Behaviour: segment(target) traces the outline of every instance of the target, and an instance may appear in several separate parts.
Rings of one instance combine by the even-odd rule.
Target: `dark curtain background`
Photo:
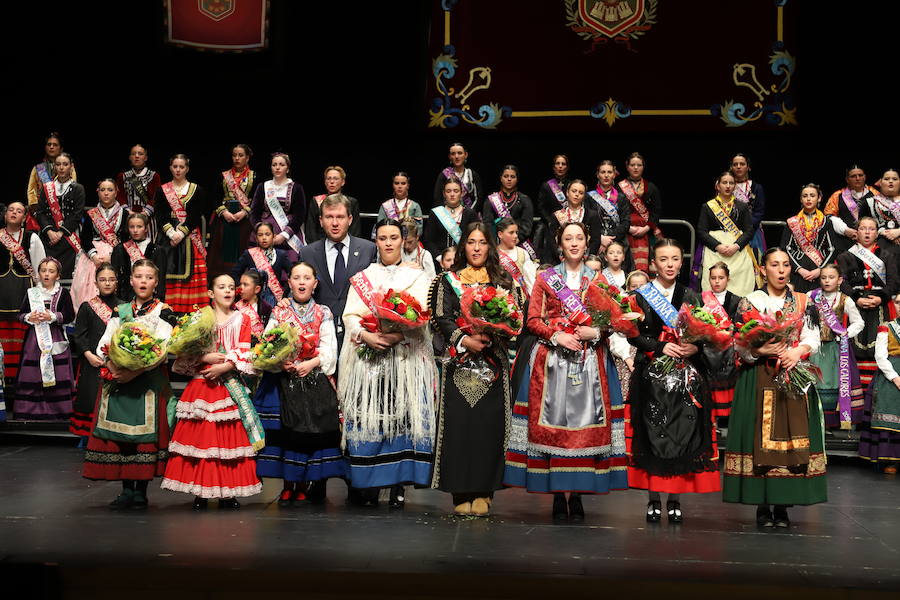
[[[429,25],[434,4],[421,0],[382,2],[298,2],[271,0],[270,50],[244,55],[205,53],[164,46],[162,1],[8,3],[5,16],[3,92],[5,199],[23,198],[30,167],[41,158],[44,133],[59,129],[91,196],[95,181],[127,167],[128,148],[137,141],[149,147],[152,165],[167,178],[167,156],[182,151],[192,157],[191,179],[210,186],[230,163],[230,146],[237,142],[249,143],[257,153],[252,166],[267,174],[267,154],[279,149],[292,154],[295,176],[310,193],[320,193],[322,168],[338,162],[349,171],[346,191],[360,199],[364,210],[373,211],[390,192],[390,175],[398,169],[411,172],[413,196],[427,205],[436,173],[445,165],[448,143],[459,140],[467,144],[471,164],[493,185],[503,164],[516,162],[522,171],[521,189],[531,195],[548,175],[553,153],[568,153],[575,175],[591,180],[596,162],[607,157],[620,163],[632,151],[641,151],[648,159],[646,175],[662,188],[666,217],[696,219],[698,204],[710,197],[713,180],[736,150],[752,156],[754,178],[765,184],[769,198],[768,218],[780,219],[798,210],[799,186],[812,179],[829,191],[841,186],[845,164],[862,160],[873,182],[884,168],[897,164],[893,88],[898,74],[893,28],[900,9],[893,3],[862,3],[834,8],[821,4],[804,5],[795,28],[799,127],[773,131],[630,132],[620,127],[584,131],[504,132],[427,129],[426,97],[430,74]],[[707,37],[712,48],[743,35],[739,24],[698,16],[695,36]],[[532,48],[539,43],[502,23],[495,25],[496,42]]]

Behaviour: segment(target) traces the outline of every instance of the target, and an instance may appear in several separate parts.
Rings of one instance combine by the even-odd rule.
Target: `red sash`
[[[101,300],[99,296],[95,296],[87,301],[91,308],[103,322],[103,323],[107,325],[113,313],[111,308]]]
[[[91,219],[96,230],[101,233],[105,242],[114,247],[121,242],[111,222],[102,216],[99,206],[88,210],[87,212]],[[122,206],[117,204],[115,211],[112,215],[113,218],[118,215]]]
[[[710,312],[721,319],[725,322],[731,322],[729,317],[723,306],[718,300],[713,291],[703,291],[701,295],[703,302],[705,308]]]
[[[250,304],[241,299],[233,306],[242,314],[247,317],[251,325],[251,332],[254,336],[259,337],[263,333],[264,329],[260,318],[258,312],[251,307]]]
[[[35,272],[28,256],[23,247],[10,235],[5,227],[0,230],[0,241],[9,252],[19,263],[30,277],[35,281]],[[23,231],[23,240],[24,238],[24,229]]]
[[[520,286],[524,291],[525,287],[524,277],[515,261],[510,258],[504,251],[498,248],[498,253],[501,265],[513,278]]]
[[[370,281],[363,271],[360,272],[350,278],[350,282],[357,293],[372,313],[375,314],[374,303],[374,294],[375,290]]]
[[[267,274],[268,282],[268,286],[277,300],[275,301],[280,301],[284,295],[284,291],[276,275],[272,265],[269,262],[263,250],[257,247],[250,247],[248,251],[257,269]]]
[[[817,267],[822,264],[824,258],[818,250],[809,240],[804,233],[799,218],[795,216],[787,219],[787,225],[798,245],[805,255],[812,260]]]
[[[56,192],[55,184],[52,180],[44,184],[44,189],[50,211],[57,228],[61,228],[64,220],[63,214],[60,207]],[[74,233],[64,236],[66,240],[76,253],[82,252],[82,247]]]
[[[225,183],[235,200],[236,200],[240,203],[242,207],[249,209],[250,201],[241,187],[235,179],[231,170],[230,169],[222,173]],[[244,180],[251,175],[249,169]]]
[[[316,304],[313,307],[313,313],[312,318],[305,322],[300,317],[291,306],[285,307],[278,305],[273,308],[272,317],[279,323],[285,323],[291,325],[304,332],[316,336],[315,343],[318,345],[319,332],[324,316],[323,312],[320,305]]]
[[[124,242],[123,246],[129,256],[130,260],[132,264],[138,260],[139,260],[145,257],[141,252],[136,242],[129,240]]]
[[[171,181],[162,185],[161,188],[168,202],[173,213],[179,221],[179,224],[184,224],[187,219],[187,213],[184,205],[178,197],[178,196]],[[205,258],[207,253],[197,228],[191,231],[189,236],[195,250],[201,257]]]

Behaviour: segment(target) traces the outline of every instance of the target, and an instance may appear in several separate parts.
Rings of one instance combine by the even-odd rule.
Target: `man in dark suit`
[[[318,283],[315,293],[315,302],[328,306],[334,315],[339,355],[344,336],[342,317],[350,285],[350,277],[363,270],[378,258],[376,248],[372,242],[349,235],[350,226],[353,220],[350,201],[344,194],[336,193],[328,196],[322,201],[320,221],[326,237],[301,249],[299,259],[314,266],[317,273]],[[349,488],[348,500],[356,505],[377,504],[377,488],[374,497],[368,491]],[[311,484],[307,494],[309,500],[316,503],[325,502],[325,481],[318,481]],[[335,373],[336,379],[339,361]]]
[[[301,249],[299,254],[300,260],[313,265],[317,272],[319,282],[315,292],[315,301],[329,307],[334,315],[339,355],[344,335],[342,315],[345,306],[350,285],[350,277],[363,270],[377,259],[376,246],[370,241],[349,235],[349,230],[352,220],[350,200],[344,195],[339,193],[327,196],[322,203],[320,221],[326,237]]]

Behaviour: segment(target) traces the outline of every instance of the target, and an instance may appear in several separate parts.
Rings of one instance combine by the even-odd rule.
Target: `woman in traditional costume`
[[[732,345],[723,350],[710,346],[705,346],[703,352],[707,367],[713,407],[713,416],[720,424],[724,424],[730,413],[734,394],[734,387],[737,379],[736,350]],[[727,290],[731,274],[728,266],[723,261],[710,266],[708,275],[711,289],[700,294],[702,301],[709,311],[725,317],[733,324],[738,316],[738,306],[742,298]]]
[[[116,201],[117,194],[114,179],[104,179],[98,185],[98,205],[87,210],[87,217],[81,238],[84,252],[78,255],[71,288],[74,307],[79,307],[85,302],[98,294],[95,272],[99,265],[110,262],[114,248],[129,238],[127,228],[127,210]]]
[[[232,168],[221,173],[222,200],[214,211],[214,217],[210,227],[211,231],[210,247],[216,250],[210,258],[208,267],[215,272],[230,271],[248,245],[252,226],[250,216],[252,199],[259,181],[257,174],[248,166],[253,153],[247,144],[236,144],[231,151]]]
[[[306,199],[302,185],[292,180],[289,176],[291,165],[290,157],[283,153],[274,153],[271,160],[272,178],[256,188],[251,205],[251,222],[254,228],[261,222],[269,223],[275,233],[273,246],[285,252],[290,264],[297,260],[299,251],[305,244],[312,242],[308,237],[304,238],[304,224],[307,213]],[[250,235],[249,246],[258,245],[255,235]]]
[[[590,236],[584,223],[570,223],[559,229],[557,243],[564,257],[562,264],[543,272],[536,282],[529,304],[528,327],[541,341],[530,350],[530,375],[526,374],[516,394],[504,481],[506,485],[525,488],[531,493],[554,493],[552,513],[555,519],[584,520],[581,493],[603,494],[628,488],[624,430],[624,403],[616,369],[605,338],[598,329],[578,323],[587,312],[583,302],[590,285],[605,279],[582,263]]]
[[[752,309],[768,315],[802,315],[802,328],[788,342],[771,339],[759,348],[739,347],[744,366],[737,382],[729,423],[725,459],[723,501],[757,506],[757,526],[789,528],[787,507],[793,505],[813,505],[827,500],[826,463],[821,403],[813,385],[804,393],[788,393],[772,381],[780,369],[791,370],[805,355],[817,353],[820,344],[819,315],[806,293],[791,291],[789,287],[791,264],[789,256],[782,248],[772,247],[763,256],[762,269],[766,282],[763,288],[753,292],[740,303],[739,311],[742,315]]]
[[[257,472],[260,477],[271,477],[283,480],[283,489],[279,498],[279,505],[288,507],[304,497],[316,505],[326,501],[326,483],[329,478],[346,478],[349,472],[340,448],[341,436],[338,401],[332,380],[337,360],[337,342],[333,316],[327,306],[315,302],[311,297],[318,284],[315,268],[306,263],[295,263],[289,273],[290,297],[274,307],[266,329],[270,331],[279,326],[292,326],[308,339],[308,345],[315,349],[314,355],[300,357],[284,364],[278,373],[265,373],[254,395],[254,402],[266,432],[266,445],[257,458]]]
[[[589,243],[588,254],[596,254],[600,247],[600,236],[595,233],[605,231],[596,201],[586,201],[587,188],[584,182],[579,179],[573,179],[566,188],[566,206],[553,213],[553,220],[549,223],[548,231],[547,250],[545,254],[554,257],[554,262],[559,259],[559,248],[555,244],[556,237],[560,227],[571,222],[583,222],[592,234]],[[607,241],[611,241],[611,237],[607,236]]]
[[[874,216],[874,198],[878,190],[866,184],[866,177],[863,168],[857,164],[853,164],[845,172],[845,179],[847,186],[834,192],[829,198],[824,209],[824,213],[831,220],[833,229],[837,235],[836,244],[838,253],[844,252],[854,245],[858,239],[856,227],[861,216]]]
[[[192,312],[196,307],[208,304],[206,259],[207,251],[200,230],[202,218],[210,212],[204,190],[194,183],[187,181],[190,160],[183,154],[176,154],[170,159],[169,166],[173,179],[160,187],[155,201],[157,225],[159,232],[157,243],[166,248],[167,264],[165,271],[166,283],[165,297],[172,310],[179,313]]]
[[[243,273],[250,269],[254,269],[260,273],[266,273],[266,283],[260,295],[269,305],[273,306],[285,296],[284,288],[290,264],[287,251],[278,249],[274,246],[276,237],[273,225],[263,220],[254,227],[254,235],[258,245],[244,250],[231,272],[232,277],[238,281]]]
[[[321,215],[321,205],[327,196],[337,194],[343,194],[343,189],[346,183],[346,171],[340,166],[328,166],[324,172],[324,186],[327,193],[314,196],[313,201],[309,203],[305,222],[306,244],[326,238],[320,221]],[[351,196],[344,194],[349,199],[351,222],[349,232],[352,236],[359,237],[361,230],[361,222],[359,204],[358,200]]]
[[[65,335],[64,325],[74,320],[75,312],[69,291],[59,285],[61,267],[59,261],[51,257],[46,257],[38,265],[39,285],[29,288],[20,310],[20,319],[29,326],[24,339],[20,367],[16,381],[16,394],[14,413],[17,419],[49,421],[66,421],[72,416],[75,381],[69,345]]]
[[[839,428],[848,430],[862,419],[864,400],[858,367],[851,347],[851,340],[866,326],[852,298],[839,290],[843,280],[837,265],[829,264],[822,267],[820,277],[820,288],[811,292],[809,296],[819,312],[821,334],[819,351],[810,357],[810,361],[822,370],[822,377],[816,384],[824,414],[825,428],[830,429]],[[842,381],[846,382],[842,388]]]
[[[69,431],[82,439],[79,447],[85,447],[90,436],[94,410],[101,384],[100,369],[105,362],[96,352],[97,346],[116,308],[122,301],[116,296],[117,280],[115,271],[110,263],[104,262],[97,267],[95,276],[98,293],[81,304],[76,315],[74,329],[70,339],[72,355],[77,361],[77,391]]]
[[[338,385],[340,406],[344,417],[343,442],[350,466],[350,486],[361,490],[365,498],[377,499],[378,488],[390,488],[390,507],[399,508],[404,504],[404,485],[429,486],[431,479],[435,432],[435,371],[431,335],[427,326],[393,332],[369,331],[364,321],[377,322],[375,294],[406,293],[418,302],[423,310],[427,307],[429,285],[432,280],[422,270],[405,265],[401,259],[401,247],[407,232],[404,225],[394,220],[383,220],[376,226],[376,241],[380,259],[350,279],[351,286],[343,316],[346,338],[341,353],[341,368]]]
[[[170,455],[160,488],[194,495],[193,510],[205,510],[210,498],[219,499],[219,508],[236,509],[240,507],[237,497],[248,497],[259,493],[263,487],[256,474],[254,457],[264,444],[264,433],[241,375],[254,375],[255,371],[250,363],[251,323],[241,312],[233,309],[236,285],[230,275],[222,274],[211,280],[209,292],[216,320],[216,349],[200,356],[179,356],[173,366],[174,371],[193,377],[179,399],[176,409],[177,422],[169,444]]]
[[[58,133],[54,132],[45,137],[44,159],[32,168],[27,189],[27,200],[28,204],[26,208],[29,214],[33,214],[41,197],[41,192],[45,184],[52,181],[56,175],[55,162],[56,158],[63,152],[62,141]],[[35,231],[39,229],[37,222],[32,220],[28,225],[27,229]],[[77,181],[77,175],[73,164],[71,171],[71,181]]]
[[[569,183],[569,161],[567,156],[563,154],[554,155],[552,166],[553,176],[541,184],[537,197],[537,211],[546,223],[552,223],[554,213],[558,210],[566,207],[566,189]]]
[[[436,178],[433,195],[433,207],[441,206],[445,198],[444,194],[445,184],[449,179],[455,179],[460,182],[462,191],[461,196],[461,205],[480,215],[485,198],[485,191],[479,174],[474,170],[466,166],[469,155],[461,143],[453,143],[449,148],[448,158],[449,166],[443,169]]]
[[[741,153],[732,156],[730,171],[734,178],[735,184],[733,192],[735,200],[743,204],[747,207],[751,217],[750,229],[752,234],[749,244],[758,264],[760,258],[766,247],[765,238],[761,226],[761,221],[765,218],[766,200],[764,189],[761,184],[751,179],[751,166],[748,157]]]
[[[170,425],[167,409],[171,391],[164,365],[133,371],[116,366],[108,357],[108,349],[113,337],[123,322],[135,321],[145,327],[155,338],[168,339],[177,317],[169,307],[154,297],[155,290],[162,285],[156,265],[148,259],[140,259],[133,264],[130,284],[135,300],[118,305],[109,318],[104,332],[94,351],[109,372],[109,379],[103,381],[98,397],[81,475],[89,480],[122,481],[122,493],[109,504],[112,509],[143,508],[148,507],[147,486],[154,477],[163,475],[168,454]]]
[[[482,333],[467,333],[457,320],[463,317],[459,302],[465,289],[474,286],[490,286],[509,291],[520,308],[523,298],[520,289],[500,264],[496,248],[487,228],[482,222],[468,224],[460,240],[452,269],[434,280],[430,293],[433,326],[439,330],[454,357],[443,367],[438,404],[438,419],[432,487],[452,494],[456,514],[485,516],[489,514],[494,491],[503,488],[504,456],[509,440],[512,395],[510,387],[509,364],[505,340],[499,336]]]
[[[425,222],[423,237],[424,246],[434,256],[441,254],[446,248],[457,245],[460,240],[461,235],[471,222],[477,221],[478,217],[474,210],[462,205],[462,186],[459,180],[451,178],[446,181],[444,187],[444,200],[443,205],[432,208],[430,218]]]
[[[149,223],[148,238],[156,241],[157,233],[155,214],[157,194],[161,186],[161,182],[159,174],[147,166],[148,152],[144,146],[137,144],[130,149],[129,158],[131,168],[117,175],[116,182],[118,192],[117,196],[119,203],[127,207],[130,213],[144,213],[148,218]],[[124,287],[120,287],[120,292],[131,289],[130,283]],[[161,274],[161,287],[165,280],[164,274]]]
[[[596,248],[590,253],[601,252],[614,240],[618,241],[625,246],[631,220],[631,204],[626,194],[620,193],[615,184],[615,178],[618,174],[615,164],[609,160],[603,160],[598,165],[596,174],[597,182],[595,189],[589,191],[588,195],[593,202],[587,201],[599,214],[601,226],[600,230],[592,230],[592,234],[596,239]],[[625,262],[629,269],[632,263],[630,254]]]
[[[826,218],[823,212],[818,208],[822,198],[821,190],[817,184],[808,184],[801,189],[801,211],[795,216],[788,218],[781,240],[781,246],[788,254],[791,260],[791,283],[794,290],[806,293],[818,287],[822,267],[835,261],[837,255],[834,242],[836,235],[833,230],[831,220]]]
[[[534,223],[534,208],[530,198],[518,190],[519,174],[518,168],[514,165],[505,165],[501,173],[499,191],[489,195],[483,206],[482,215],[484,223],[488,225],[489,229],[496,235],[498,222],[505,218],[511,218],[516,222],[519,241],[516,243],[528,252],[530,260],[537,260],[538,256],[531,242]]]
[[[55,258],[61,263],[60,279],[71,279],[74,271],[76,255],[82,251],[79,233],[84,212],[85,192],[83,186],[72,179],[72,170],[75,164],[67,153],[61,153],[55,160],[56,178],[44,184],[40,192],[40,198],[35,211],[35,218],[40,228],[40,234],[48,256]]]
[[[128,237],[123,243],[116,246],[112,249],[110,261],[116,273],[119,293],[122,298],[127,301],[132,299],[134,293],[130,282],[133,265],[140,260],[149,258],[157,268],[161,282],[155,293],[160,300],[165,300],[165,273],[164,268],[167,261],[165,248],[158,245],[149,237],[149,227],[151,222],[146,212],[136,212],[128,215],[125,221],[127,229]]]
[[[865,324],[864,328],[850,341],[859,368],[861,383],[864,389],[868,389],[877,368],[875,360],[875,345],[878,327],[883,323],[893,320],[896,316],[896,310],[891,298],[900,290],[897,260],[894,253],[881,247],[877,242],[877,223],[874,217],[864,216],[856,223],[857,243],[838,256],[837,263],[843,278],[840,291],[854,301]]]
[[[401,222],[407,218],[414,218],[417,223],[416,235],[421,235],[423,230],[423,215],[421,205],[409,198],[410,178],[406,172],[400,171],[395,174],[392,179],[392,187],[393,193],[392,198],[387,200],[380,205],[377,218],[377,222],[387,219],[391,219]],[[376,231],[373,227],[373,239]]]
[[[718,262],[723,262],[730,268],[729,290],[735,294],[744,297],[755,289],[757,282],[754,253],[748,245],[754,234],[749,206],[742,202],[736,202],[733,193],[735,182],[734,177],[728,172],[721,173],[715,182],[716,196],[701,207],[697,229],[698,238],[703,247],[701,289],[705,291],[709,290],[709,267]]]
[[[5,210],[5,225],[0,231],[0,341],[5,351],[4,362],[6,384],[16,380],[21,360],[22,345],[28,325],[19,319],[20,309],[30,287],[37,282],[37,266],[45,257],[44,247],[38,234],[33,231],[26,231],[25,224],[27,209],[23,202],[13,201],[8,204]]]
[[[631,257],[634,263],[634,268],[647,272],[650,267],[649,250],[657,239],[663,236],[658,224],[662,211],[661,195],[657,186],[643,178],[645,163],[644,157],[637,152],[630,154],[626,162],[627,177],[618,183],[618,187],[628,200],[631,208],[627,240],[627,246],[631,251]]]
[[[498,241],[497,247],[501,265],[518,284],[529,298],[537,276],[537,263],[533,260],[526,250],[516,244],[519,238],[518,231],[518,224],[511,216],[498,220],[495,227]]]
[[[879,182],[880,192],[874,196],[873,215],[878,223],[879,242],[885,249],[891,249],[896,255],[900,250],[900,173],[893,169],[888,169],[882,176]]]
[[[656,242],[651,252],[658,278],[636,290],[635,296],[638,307],[643,311],[644,318],[639,324],[638,336],[627,339],[637,350],[626,410],[626,443],[628,451],[628,482],[630,487],[648,490],[647,522],[660,523],[662,514],[661,493],[667,493],[666,513],[670,524],[684,521],[679,496],[684,493],[709,493],[719,491],[718,454],[707,376],[698,345],[681,342],[675,330],[675,319],[683,303],[700,304],[697,293],[677,282],[683,259],[683,249],[677,241],[665,238]],[[666,357],[679,361],[679,374],[685,384],[673,389],[653,375],[652,362]]]
[[[875,355],[879,370],[875,376],[871,389],[866,395],[865,407],[862,422],[859,426],[860,438],[858,452],[860,457],[873,463],[878,467],[883,467],[884,474],[895,475],[900,464],[900,377],[897,372],[900,368],[900,318],[882,324],[879,328],[875,345]]]

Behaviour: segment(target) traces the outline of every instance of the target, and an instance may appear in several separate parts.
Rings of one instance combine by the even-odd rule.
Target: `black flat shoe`
[[[396,485],[391,488],[389,503],[389,507],[395,509],[403,508],[405,503],[405,488],[401,485]]]
[[[205,511],[208,507],[208,499],[199,497],[196,497],[192,505],[192,509],[196,511]]]
[[[647,503],[646,521],[649,523],[659,523],[661,520],[661,501],[651,501]]]
[[[364,502],[363,506],[375,508],[379,506],[379,496],[380,488],[370,488],[362,491]]]
[[[568,505],[569,517],[571,521],[583,521],[585,516],[582,502],[580,494],[571,494],[568,501]]]
[[[219,500],[218,505],[219,510],[240,510],[240,503],[234,498],[224,498]]]
[[[785,529],[790,527],[790,520],[789,520],[786,508],[782,507],[776,507],[774,511],[774,526],[778,528],[785,528]]]
[[[569,516],[568,510],[569,510],[566,500],[565,495],[561,493],[555,493],[554,498],[552,512],[553,519],[558,520],[567,520]]]
[[[774,521],[772,513],[768,506],[759,507],[757,511],[756,523],[758,527],[763,528],[770,528],[774,526]]]
[[[326,481],[322,480],[310,482],[306,495],[306,498],[310,503],[318,505],[324,504],[326,499]]]
[[[680,506],[680,502],[676,501],[667,501],[667,515],[669,523],[683,523],[683,514]]]
[[[132,509],[139,510],[144,510],[148,508],[149,503],[146,495],[140,492],[135,492],[133,496],[133,500],[131,506]]]
[[[114,510],[118,510],[130,508],[132,506],[134,498],[134,491],[129,489],[124,489],[121,494],[114,499],[108,506]]]

